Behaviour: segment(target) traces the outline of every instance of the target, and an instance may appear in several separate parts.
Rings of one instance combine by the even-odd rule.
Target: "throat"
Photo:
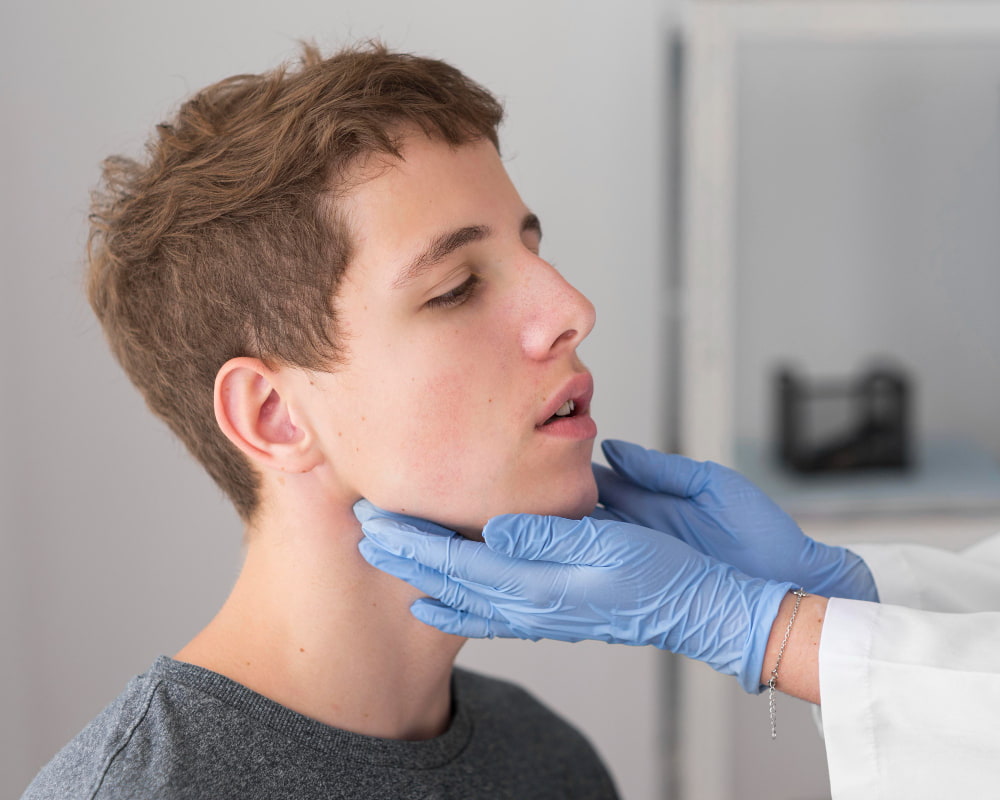
[[[313,553],[312,561],[258,539],[249,546],[243,570],[228,600],[215,618],[176,658],[215,671],[298,713],[340,729],[387,739],[426,739],[444,732],[450,719],[450,683],[453,661],[464,640],[423,625],[409,614],[409,606],[418,595],[410,586],[369,566],[357,552],[354,537],[335,553]]]

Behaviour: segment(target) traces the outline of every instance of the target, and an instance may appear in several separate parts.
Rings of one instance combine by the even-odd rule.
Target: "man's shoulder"
[[[138,796],[151,800],[165,800],[251,796],[242,789],[253,784],[254,753],[277,753],[287,746],[289,736],[267,724],[271,706],[280,707],[221,675],[166,657],[159,657],[148,671],[132,679],[124,690],[40,771],[21,800],[52,800],[72,797],[90,800],[132,800]]]
[[[311,780],[310,764],[294,726],[301,716],[219,674],[162,656],[147,672],[133,679],[120,694],[39,772],[21,800],[51,800],[68,798],[92,800],[170,800],[207,798],[294,797],[316,796],[300,790],[300,780]],[[284,771],[297,758],[300,770],[283,782],[288,790],[283,794],[275,790]],[[301,717],[302,725],[319,725]]]
[[[588,751],[592,748],[583,735],[573,725],[527,689],[511,681],[456,667],[454,671],[456,702],[467,710],[474,719],[488,722],[490,729],[515,729],[518,736],[545,737],[551,742],[560,741]]]
[[[22,800],[47,800],[51,798],[84,797],[89,799],[105,796],[100,794],[105,776],[117,757],[128,748],[129,742],[144,720],[161,679],[154,667],[129,681],[125,689],[92,720],[43,767],[22,796]]]
[[[547,727],[567,728],[574,730],[571,725],[525,687],[511,681],[462,668],[456,667],[453,672],[456,702],[467,710],[473,718],[488,718],[493,722],[504,720],[520,725],[530,721],[530,724],[541,724]]]
[[[527,689],[506,679],[491,676],[455,666],[453,673],[455,684],[455,693],[457,701],[470,707],[474,713],[488,712],[498,712],[507,715],[520,716],[526,713],[539,713],[552,716],[562,721],[552,710]]]
[[[485,753],[491,763],[518,764],[518,771],[540,785],[545,781],[556,781],[553,785],[560,788],[551,796],[597,797],[604,798],[616,796],[611,779],[601,759],[587,737],[573,725],[524,688],[512,682],[457,668],[454,672],[457,704],[465,706],[472,719],[476,734],[466,754],[474,760],[477,753]]]
[[[508,700],[538,702],[529,691],[517,684],[505,679],[491,676],[462,667],[454,666],[453,673],[457,691],[486,700]]]

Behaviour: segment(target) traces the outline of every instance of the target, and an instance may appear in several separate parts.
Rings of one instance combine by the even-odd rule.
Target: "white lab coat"
[[[863,557],[873,572],[882,604],[831,599],[821,639],[819,661],[823,730],[828,758],[833,800],[1000,797],[1000,534],[958,554],[916,545],[867,545],[850,548]]]

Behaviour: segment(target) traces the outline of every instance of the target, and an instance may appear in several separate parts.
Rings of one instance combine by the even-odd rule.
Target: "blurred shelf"
[[[770,447],[759,441],[737,440],[734,451],[734,465],[793,516],[821,517],[908,516],[927,514],[981,514],[1000,513],[1000,464],[992,453],[971,442],[941,439],[926,441],[919,447],[915,466],[908,471],[886,470],[870,470],[859,473],[834,475],[799,475],[779,465]]]

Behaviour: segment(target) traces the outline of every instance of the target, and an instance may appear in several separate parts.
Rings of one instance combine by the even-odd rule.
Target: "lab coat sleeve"
[[[931,611],[955,612],[1000,611],[1000,533],[958,553],[926,546],[902,544],[874,544],[851,546],[852,550],[864,559],[873,574],[881,603]]]
[[[959,553],[912,545],[861,545],[850,548],[866,561],[874,576],[882,604],[833,599],[829,604],[820,646],[820,682],[823,728],[834,800],[992,796],[1000,782],[1000,641],[1000,534]]]
[[[820,684],[823,724],[833,800],[858,800],[996,796],[1000,777],[1000,611],[976,613],[938,613],[834,598],[829,604],[820,645]]]

